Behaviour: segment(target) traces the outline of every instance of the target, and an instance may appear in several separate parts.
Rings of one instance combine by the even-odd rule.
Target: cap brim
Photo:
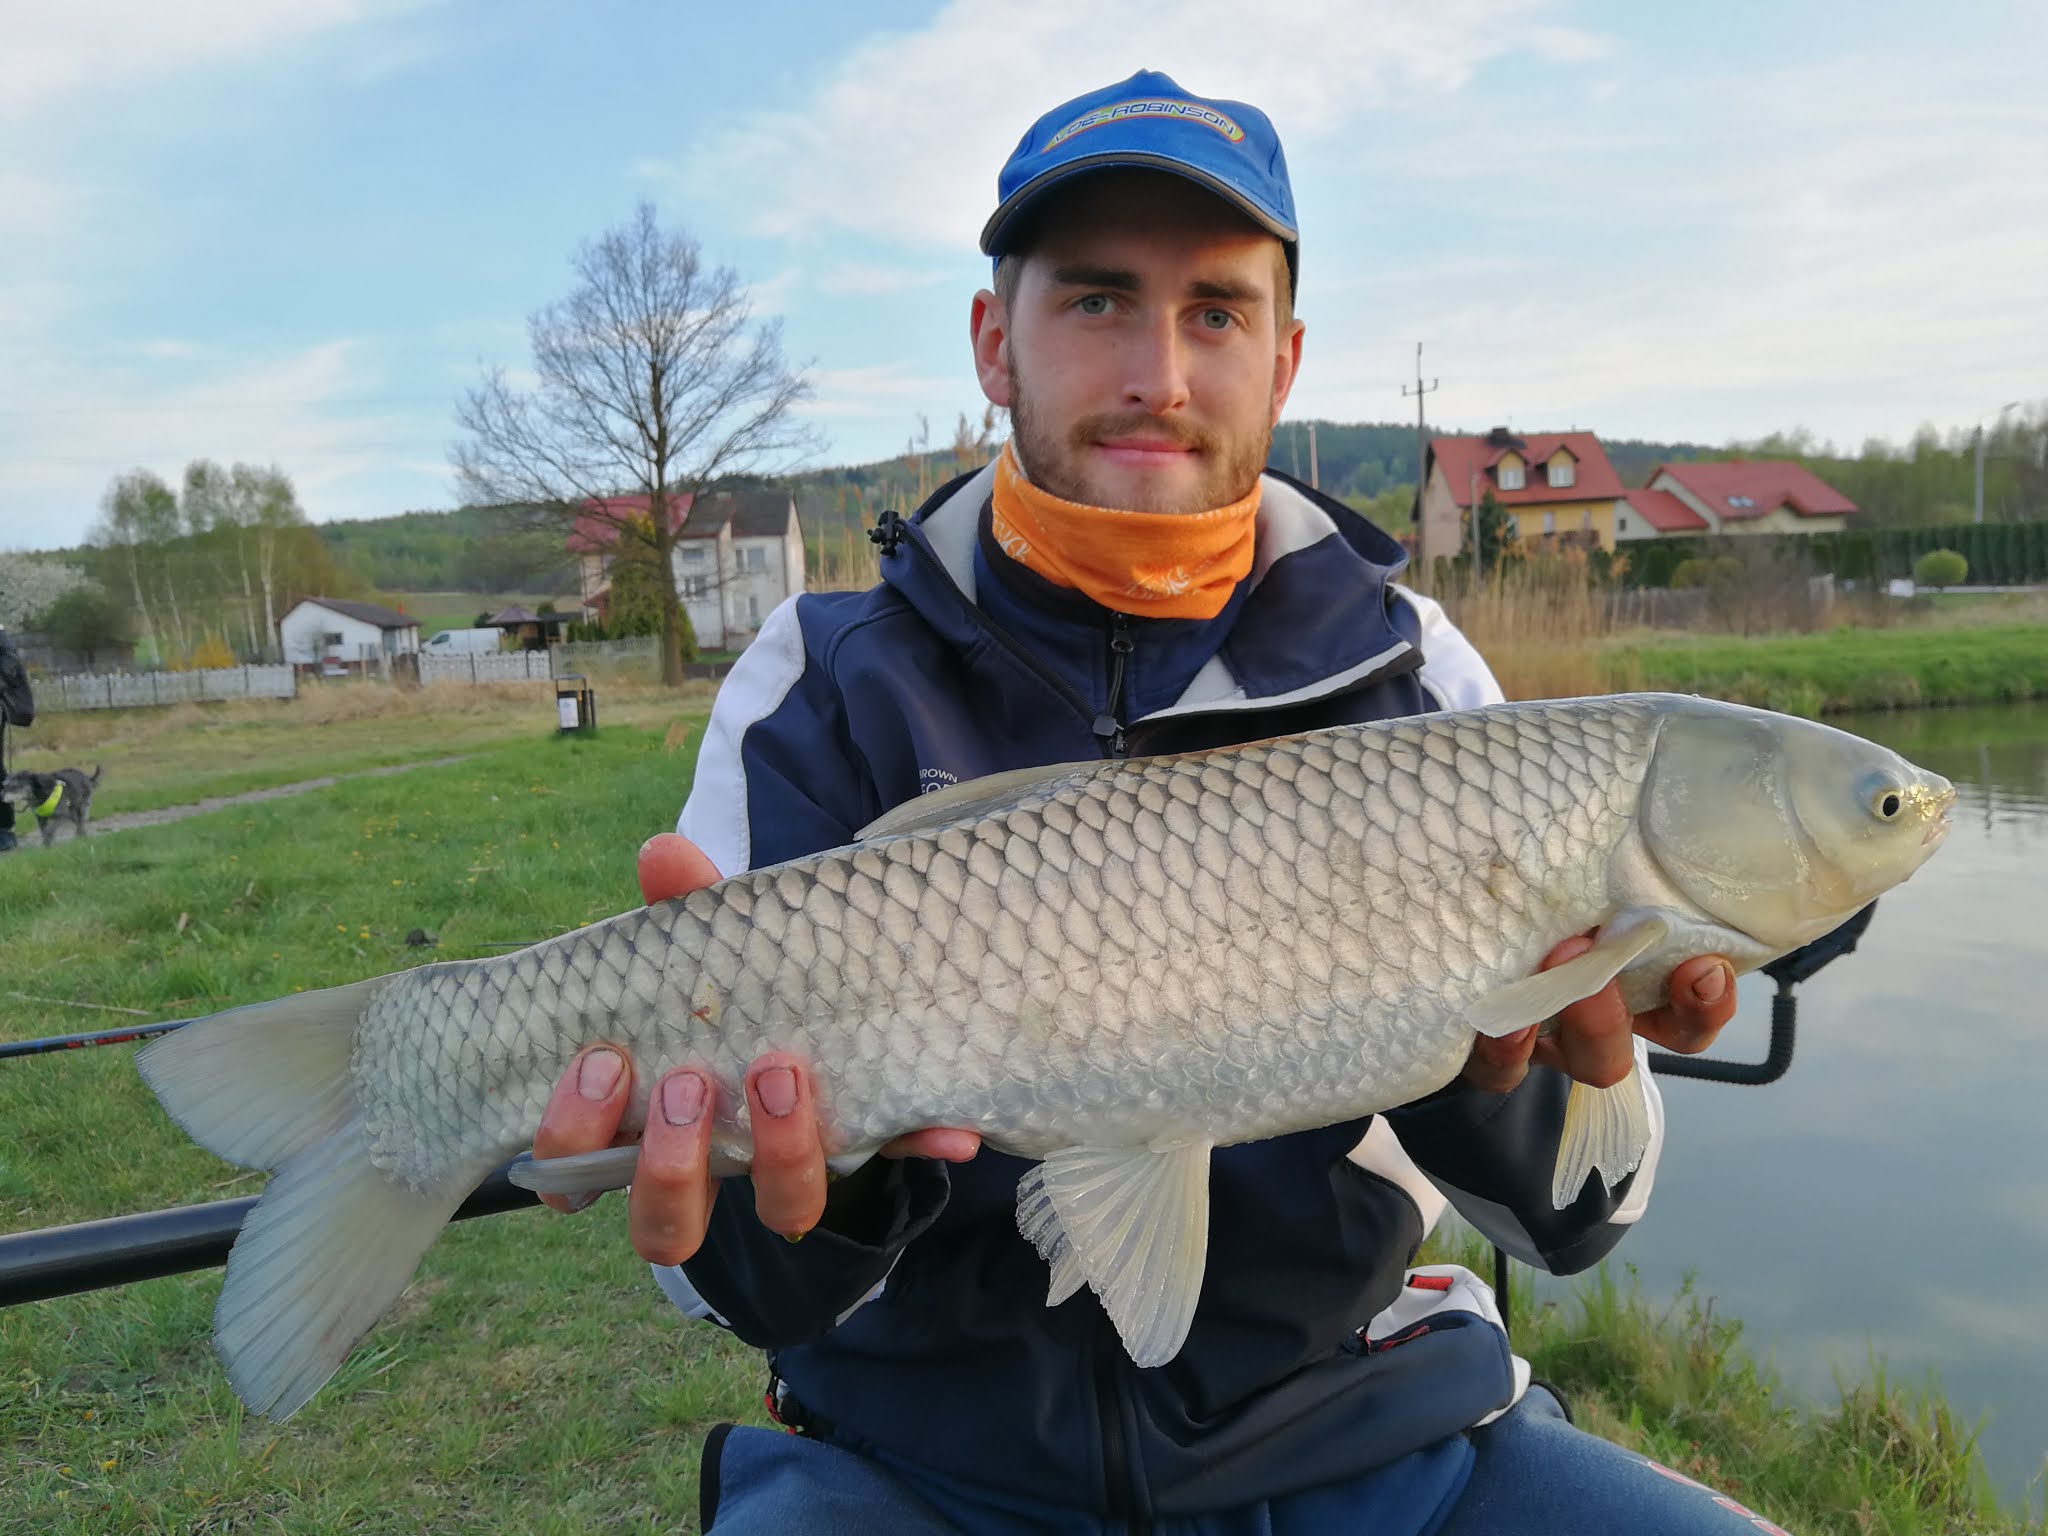
[[[1084,157],[1058,165],[1026,183],[1000,205],[985,224],[979,242],[984,255],[1002,255],[1001,237],[1030,207],[1060,185],[1080,174],[1118,168],[1153,170],[1175,175],[1201,186],[1242,212],[1252,221],[1290,246],[1298,243],[1298,232],[1219,178],[1170,157],[1121,152]]]

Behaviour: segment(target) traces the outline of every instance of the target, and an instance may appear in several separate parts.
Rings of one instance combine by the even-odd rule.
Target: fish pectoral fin
[[[1018,1227],[1052,1268],[1047,1306],[1059,1305],[1085,1282],[1093,1289],[1136,1365],[1152,1368],[1173,1359],[1186,1339],[1201,1290],[1207,1257],[1210,1141],[1193,1139],[1161,1142],[1142,1148],[1069,1148],[1052,1154],[1019,1181]]]
[[[633,1181],[640,1149],[638,1142],[591,1152],[548,1158],[534,1158],[527,1154],[507,1165],[506,1175],[511,1183],[539,1194],[580,1195],[625,1188]]]
[[[1591,950],[1565,963],[1517,981],[1490,993],[1466,1012],[1466,1023],[1480,1034],[1498,1038],[1546,1020],[1570,1004],[1595,994],[1639,956],[1664,940],[1670,930],[1665,920],[1653,914],[1625,923],[1610,923],[1600,934]]]
[[[1610,1193],[1622,1178],[1639,1167],[1651,1137],[1650,1112],[1639,1068],[1633,1068],[1623,1081],[1604,1089],[1574,1080],[1568,1098],[1553,1180],[1552,1205],[1560,1211],[1573,1203],[1590,1174],[1597,1170]]]

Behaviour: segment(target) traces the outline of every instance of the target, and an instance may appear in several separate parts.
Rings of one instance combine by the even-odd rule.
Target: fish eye
[[[1888,823],[1897,820],[1904,808],[1904,798],[1901,785],[1888,775],[1879,775],[1865,785],[1866,801],[1870,814],[1879,821]]]

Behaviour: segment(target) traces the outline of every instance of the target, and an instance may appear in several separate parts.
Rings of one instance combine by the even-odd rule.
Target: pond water
[[[1960,791],[1947,845],[1903,887],[1882,899],[1860,947],[1798,988],[1798,1049],[1787,1077],[1761,1088],[1662,1078],[1670,1128],[1649,1213],[1613,1256],[1638,1268],[1647,1298],[1670,1297],[1689,1273],[1721,1312],[1742,1319],[1749,1347],[1795,1388],[1832,1403],[1836,1377],[1861,1378],[1880,1354],[1893,1382],[1921,1386],[1933,1372],[1963,1423],[1985,1420],[1981,1444],[1991,1475],[2008,1498],[2041,1504],[2048,1431],[2048,706],[2035,705],[1830,719],[1952,779]],[[1766,1051],[1772,982],[1744,977],[1738,1014],[1714,1054],[1759,1061]]]

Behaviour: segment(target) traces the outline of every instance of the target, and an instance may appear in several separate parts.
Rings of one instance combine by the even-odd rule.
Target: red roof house
[[[1648,488],[1671,494],[1696,515],[1710,532],[1783,532],[1806,533],[1840,530],[1858,509],[1855,504],[1804,467],[1788,461],[1735,461],[1672,462],[1661,465],[1649,477]]]

